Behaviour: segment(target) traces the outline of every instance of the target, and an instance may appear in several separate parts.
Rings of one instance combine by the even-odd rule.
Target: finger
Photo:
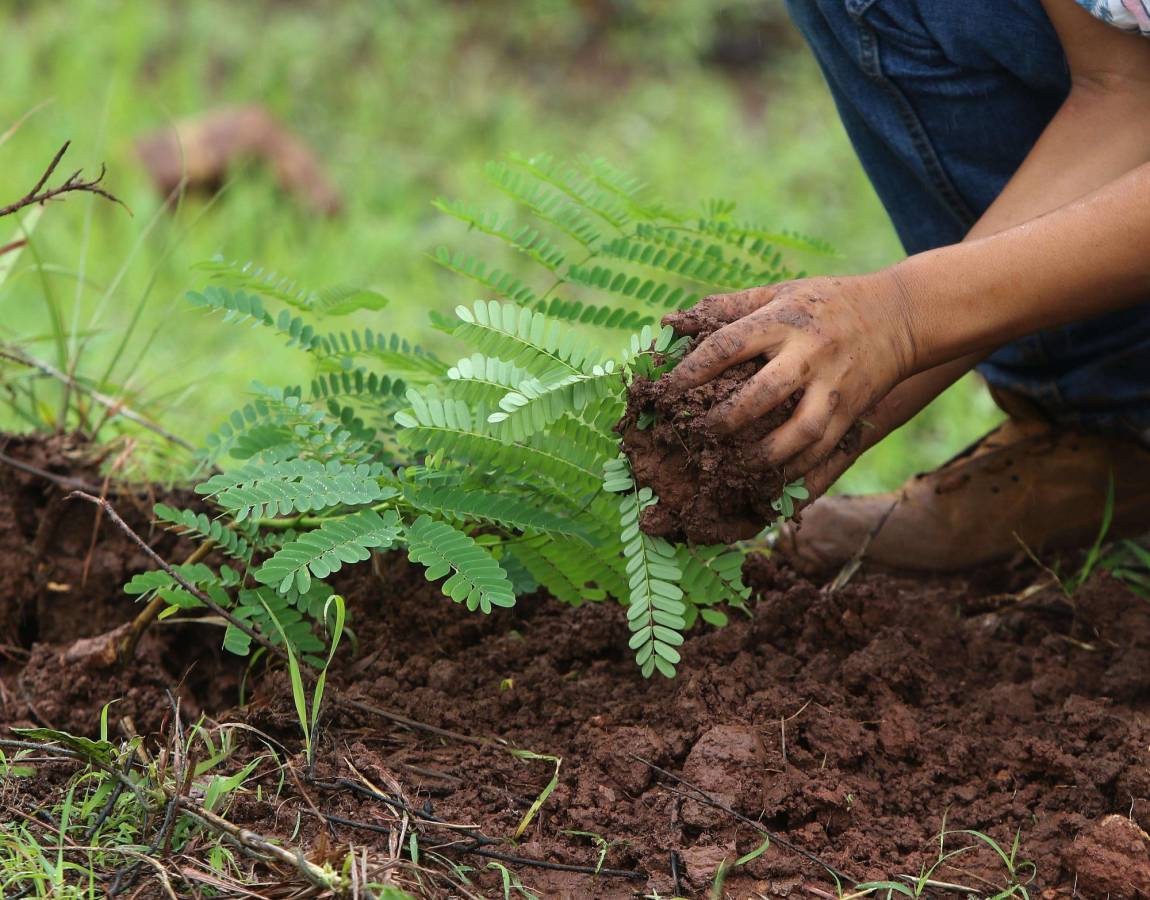
[[[708,328],[713,327],[716,322],[723,324],[732,322],[757,310],[774,298],[777,291],[777,284],[725,294],[705,297],[690,309],[676,311],[663,317],[662,324],[672,326],[677,333],[687,335],[695,335]]]
[[[768,435],[759,443],[749,463],[758,468],[777,467],[799,455],[822,440],[832,426],[839,403],[838,392],[809,387],[788,420]],[[803,473],[795,470],[795,478]]]
[[[787,400],[801,385],[799,368],[787,355],[781,355],[772,360],[751,378],[746,384],[724,401],[718,404],[707,414],[706,425],[719,433],[730,434],[769,412]]]
[[[673,369],[669,376],[673,390],[683,390],[706,383],[733,365],[755,358],[777,343],[778,334],[772,323],[760,319],[757,314],[751,314],[721,328],[708,336],[684,359]]]

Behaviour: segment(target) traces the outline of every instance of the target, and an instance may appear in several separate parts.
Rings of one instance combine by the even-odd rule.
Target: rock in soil
[[[766,775],[766,755],[758,730],[738,725],[716,725],[708,730],[698,739],[688,755],[683,767],[683,777],[708,795],[711,800],[744,815],[755,815],[762,807],[763,786]],[[682,818],[687,825],[699,828],[715,827],[730,814],[701,800],[687,799],[682,806]]]
[[[643,512],[641,523],[647,533],[676,541],[684,540],[700,544],[727,544],[752,537],[779,515],[772,507],[788,480],[784,467],[762,466],[759,442],[788,419],[801,397],[801,391],[733,436],[720,433],[706,423],[707,412],[745,386],[769,359],[763,357],[733,366],[706,384],[680,392],[671,391],[666,375],[655,381],[637,376],[629,387],[627,408],[617,428],[638,485],[651,488],[660,501]],[[725,323],[707,319],[691,348]],[[857,446],[859,433],[856,427],[845,437],[840,450]]]

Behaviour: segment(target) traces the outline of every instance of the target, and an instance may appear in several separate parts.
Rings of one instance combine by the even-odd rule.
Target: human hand
[[[762,356],[770,359],[744,386],[708,412],[707,426],[730,436],[801,391],[803,397],[788,420],[760,441],[750,458],[756,467],[785,466],[788,479],[817,473],[855,422],[915,369],[915,340],[906,293],[895,270],[887,269],[867,276],[811,278],[705,298],[695,308],[666,316],[663,321],[683,334],[697,334],[717,321],[727,323],[706,337],[668,376],[673,389],[685,390],[707,382],[731,366]],[[836,477],[849,462],[857,453],[820,471],[820,481]]]

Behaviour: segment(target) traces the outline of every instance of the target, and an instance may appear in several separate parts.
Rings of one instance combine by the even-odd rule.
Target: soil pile
[[[448,731],[433,733],[348,706],[330,703],[318,736],[319,762],[306,798],[277,772],[265,777],[263,799],[252,792],[228,813],[238,823],[309,848],[367,843],[385,853],[394,810],[347,784],[399,785],[414,809],[502,838],[511,836],[555,772],[553,760],[516,758],[496,743],[469,743],[451,731],[562,758],[557,786],[518,843],[487,846],[486,851],[594,869],[604,848],[603,865],[635,876],[599,876],[512,865],[524,884],[542,897],[631,897],[636,892],[705,897],[718,865],[762,845],[756,822],[778,836],[766,852],[729,874],[727,897],[836,897],[828,866],[858,881],[917,873],[937,857],[939,829],[978,829],[1009,849],[1017,832],[1031,897],[1150,897],[1150,606],[1103,575],[1069,600],[1055,589],[1011,594],[1025,583],[1001,572],[971,581],[906,579],[865,572],[834,594],[755,559],[749,576],[760,594],[750,617],[735,615],[727,629],[696,628],[687,640],[677,680],[642,680],[627,649],[624,610],[610,603],[569,608],[540,596],[488,616],[466,613],[397,556],[347,572],[338,585],[349,601],[359,654],[341,654],[330,683],[342,695]],[[72,634],[42,631],[30,648],[14,647],[0,680],[0,722],[96,730],[100,705],[119,696],[142,732],[160,727],[164,688],[179,682],[192,652],[204,677],[183,679],[183,695],[220,719],[246,722],[294,748],[301,746],[288,679],[282,669],[252,673],[246,707],[225,711],[239,699],[234,670],[213,661],[218,628],[160,625],[138,669],[112,675],[59,668]],[[974,838],[954,834],[946,847],[973,846],[937,871],[936,878],[990,897],[1007,885],[1002,861]],[[114,585],[90,578],[87,591],[131,615],[133,607]],[[497,877],[474,852],[456,858],[475,867],[492,896],[502,896]],[[115,532],[100,530],[99,550],[114,557],[131,553]],[[421,826],[420,847],[460,837]],[[25,801],[53,786],[47,780],[22,786]],[[36,568],[27,566],[7,574],[33,578]],[[701,788],[708,803],[676,778]],[[249,756],[267,752],[254,738]]]
[[[169,709],[164,689],[178,687],[191,712],[219,697],[225,683],[235,683],[236,660],[222,657],[210,628],[174,625],[148,637],[140,649],[138,666],[131,673],[94,669],[80,661],[85,639],[101,635],[131,620],[140,609],[121,589],[129,578],[152,567],[147,557],[89,503],[66,498],[75,488],[109,498],[123,517],[162,556],[181,562],[193,546],[152,525],[150,508],[159,500],[196,509],[199,499],[189,491],[163,491],[148,484],[136,487],[106,483],[100,472],[101,459],[82,438],[72,435],[38,436],[0,436],[0,574],[0,677],[15,689],[0,692],[0,723],[48,725],[82,734],[93,730],[102,704],[118,696],[117,713],[131,717],[142,729],[157,727]]]
[[[765,356],[731,367],[710,382],[686,391],[672,391],[666,376],[654,381],[637,376],[629,388],[627,408],[617,428],[638,484],[651,488],[660,501],[643,512],[640,524],[647,533],[672,540],[706,544],[731,543],[752,537],[779,515],[772,507],[788,480],[784,467],[764,466],[756,445],[789,418],[802,396],[801,389],[780,406],[733,435],[718,432],[706,423],[707,412],[737,392],[769,361]],[[701,329],[691,344],[691,349],[725,323],[702,317]],[[858,445],[859,433],[856,427],[843,439],[843,450]],[[703,314],[691,310],[698,320]]]

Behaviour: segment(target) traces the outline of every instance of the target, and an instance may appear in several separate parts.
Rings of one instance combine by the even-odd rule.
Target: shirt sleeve
[[[1143,36],[1150,37],[1150,0],[1077,0],[1077,2],[1092,14],[1109,24],[1127,31],[1140,32]]]

